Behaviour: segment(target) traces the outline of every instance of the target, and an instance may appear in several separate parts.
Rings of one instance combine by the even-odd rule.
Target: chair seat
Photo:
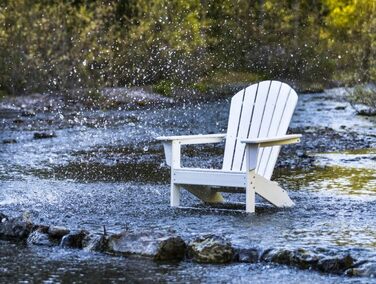
[[[173,179],[174,183],[181,184],[206,185],[216,186],[231,187],[245,187],[247,178],[245,172],[239,171],[232,171],[217,169],[188,168],[180,168],[174,170],[173,175]]]

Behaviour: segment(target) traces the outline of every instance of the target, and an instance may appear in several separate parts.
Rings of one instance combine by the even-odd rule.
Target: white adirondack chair
[[[264,81],[252,85],[240,91],[232,98],[228,123],[227,134],[194,135],[182,136],[158,137],[157,139],[163,142],[166,159],[166,163],[171,167],[171,197],[170,202],[171,206],[180,206],[180,188],[185,188],[206,203],[220,203],[225,202],[220,192],[239,192],[239,188],[245,188],[246,200],[246,212],[255,212],[255,197],[256,193],[277,207],[289,207],[294,205],[286,191],[270,180],[278,157],[281,145],[299,142],[301,135],[286,135],[287,130],[297,102],[298,97],[296,93],[289,85],[276,81]],[[226,139],[223,164],[223,169],[181,168],[181,145],[194,144],[217,143]]]

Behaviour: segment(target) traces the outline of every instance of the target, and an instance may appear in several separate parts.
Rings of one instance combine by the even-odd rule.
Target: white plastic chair
[[[227,134],[218,134],[160,137],[156,138],[163,142],[166,159],[166,163],[171,167],[171,195],[170,202],[171,206],[180,206],[180,189],[185,188],[206,203],[223,203],[224,201],[220,191],[239,192],[239,188],[245,188],[246,200],[246,212],[255,212],[255,197],[256,193],[277,207],[289,207],[294,205],[286,191],[270,180],[278,157],[281,145],[300,142],[301,134],[286,135],[298,98],[296,92],[287,84],[277,81],[263,81],[252,85],[240,91],[232,97],[228,125]],[[213,143],[217,143],[226,140],[222,169],[181,168],[181,145]]]

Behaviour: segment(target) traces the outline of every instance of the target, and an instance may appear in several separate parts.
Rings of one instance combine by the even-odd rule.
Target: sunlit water
[[[315,157],[315,165],[309,168],[277,169],[274,178],[287,189],[297,206],[290,209],[274,209],[262,203],[258,203],[257,214],[250,216],[243,213],[202,209],[173,209],[169,207],[169,172],[163,161],[162,147],[153,140],[159,135],[226,132],[229,104],[229,100],[149,110],[42,114],[14,123],[17,113],[11,113],[2,119],[0,140],[12,138],[18,140],[17,144],[1,144],[0,149],[0,211],[15,216],[27,210],[35,222],[85,229],[100,232],[104,224],[109,231],[116,232],[126,228],[139,229],[174,229],[186,240],[200,233],[213,233],[223,235],[240,247],[288,247],[321,248],[338,251],[350,251],[354,256],[364,259],[375,257],[376,237],[376,220],[375,149],[375,120],[355,116],[350,106],[332,94],[302,95],[290,127],[307,131],[329,127],[342,132],[356,132],[372,149],[347,152],[315,153],[309,150],[309,155]],[[79,279],[83,281],[93,279],[133,281],[137,279],[187,282],[201,281],[210,282],[218,278],[226,282],[263,282],[267,279],[274,279],[287,284],[292,276],[298,282],[304,283],[308,277],[310,281],[336,283],[345,279],[277,266],[247,265],[214,266],[193,264],[188,262],[171,265],[78,252],[59,249],[25,247],[0,241],[0,279],[21,280],[36,279],[49,281]],[[219,165],[223,144],[206,151],[197,159],[191,157],[198,153],[188,151],[186,162],[207,165]],[[33,140],[33,132],[41,130],[54,130],[58,137],[44,140]],[[184,205],[195,206],[199,201],[185,192],[183,196]],[[243,201],[243,195],[226,196],[231,201]],[[19,269],[14,269],[14,263],[20,263]],[[105,273],[97,272],[104,269]]]

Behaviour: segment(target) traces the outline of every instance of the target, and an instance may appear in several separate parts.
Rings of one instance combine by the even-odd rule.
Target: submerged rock
[[[181,260],[184,258],[186,245],[182,238],[173,234],[167,234],[163,232],[155,232],[147,231],[137,232],[125,231],[118,234],[110,235],[108,242],[108,248],[110,252],[118,254],[127,255],[133,254],[151,257],[155,260]]]
[[[362,109],[357,111],[357,114],[363,116],[376,116],[376,109],[372,108],[367,108],[369,109]]]
[[[18,124],[20,124],[24,122],[24,120],[17,118],[18,119],[14,119],[13,122],[13,123]]]
[[[352,106],[355,110],[358,115],[365,116],[376,116],[376,109],[375,107],[363,104],[352,104]]]
[[[287,265],[294,266],[303,269],[315,268],[317,264],[322,256],[312,252],[306,250],[301,248],[292,250],[283,248],[279,249],[270,249],[265,251],[261,257],[262,261],[270,262]]]
[[[327,256],[314,252],[306,250],[301,248],[292,250],[283,248],[281,249],[270,249],[265,251],[261,257],[262,261],[270,262],[287,265],[294,266],[303,269],[312,269],[327,273],[336,274],[341,274],[354,265],[355,259],[351,255]]]
[[[342,256],[330,257],[326,257],[320,260],[317,265],[317,269],[322,272],[337,274],[341,274],[345,272],[345,271],[353,266],[355,262],[355,260],[352,256],[347,254],[347,255]]]
[[[338,110],[344,110],[348,107],[345,105],[340,105],[338,106],[337,106],[333,109]]]
[[[249,248],[247,249],[238,249],[236,255],[236,257],[237,261],[247,263],[257,263],[259,260],[260,254],[258,249],[254,248]]]
[[[29,236],[32,231],[33,227],[32,223],[28,221],[26,221],[21,217],[9,219],[5,217],[0,224],[0,238],[6,239],[19,240],[25,240]]]
[[[35,111],[33,110],[24,110],[21,114],[21,116],[26,117],[31,117],[36,115]]]
[[[45,139],[57,137],[55,133],[56,132],[35,132],[33,137],[35,138],[33,139]]]
[[[4,222],[8,220],[8,216],[4,215],[6,214],[0,213],[0,223]]]
[[[81,231],[74,232],[68,233],[70,234],[63,236],[60,245],[61,247],[74,248],[82,249],[84,245],[84,240],[89,234],[90,233],[84,230],[79,230]]]
[[[4,139],[3,142],[3,144],[13,144],[17,143],[17,140],[15,139]]]
[[[108,245],[109,237],[106,235],[95,235],[91,234],[84,237],[82,245],[83,245],[83,249],[87,251],[104,252],[108,251]]]
[[[345,273],[345,274],[349,276],[364,277],[376,277],[376,262],[371,262],[365,261],[355,267],[347,269]]]
[[[194,261],[202,263],[226,263],[231,262],[234,258],[234,250],[230,242],[221,237],[214,235],[205,235],[191,241],[188,246],[188,257],[193,259]]]
[[[154,259],[163,261],[168,260],[181,260],[184,258],[185,254],[186,245],[182,238],[178,236],[174,236],[172,237],[166,237],[163,239],[161,239],[158,252],[155,256]]]
[[[49,237],[54,239],[61,240],[64,236],[69,234],[70,232],[70,230],[64,227],[56,226],[50,226],[48,229],[48,233]]]
[[[44,232],[41,230],[37,230],[33,232],[32,232],[27,239],[27,243],[30,244],[34,245],[47,246],[52,246],[57,245],[51,241],[48,234]]]

